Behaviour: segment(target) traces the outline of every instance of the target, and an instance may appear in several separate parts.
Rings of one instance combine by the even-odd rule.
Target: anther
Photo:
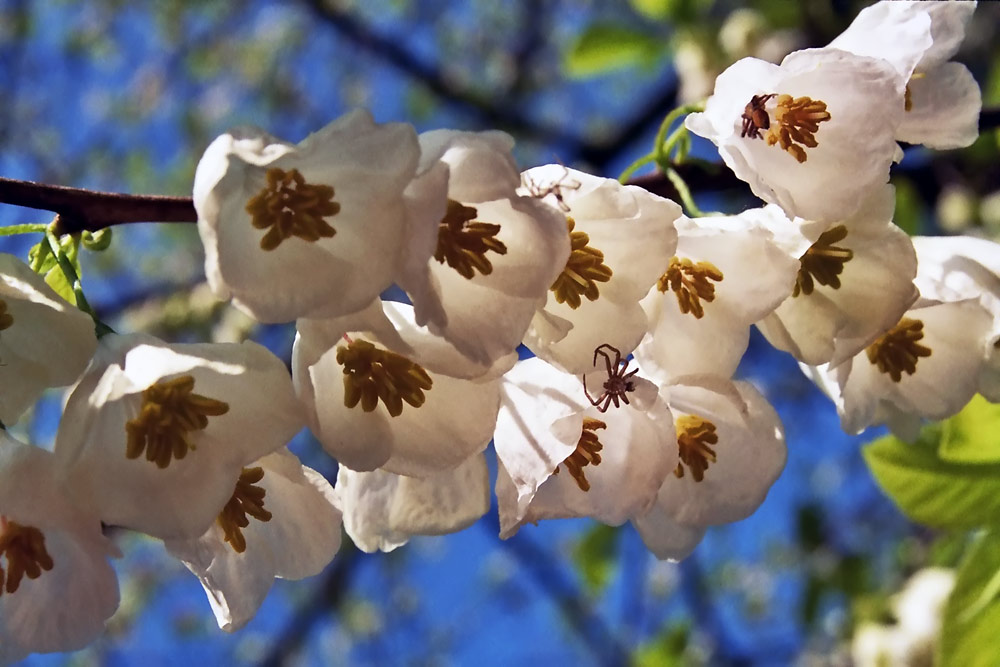
[[[567,217],[567,225],[571,242],[571,252],[565,267],[550,288],[558,303],[566,303],[571,309],[578,309],[582,302],[581,296],[591,301],[597,300],[599,296],[598,282],[608,282],[614,273],[604,262],[603,252],[589,245],[589,235],[581,231],[574,231],[575,223],[572,217]]]
[[[806,162],[807,156],[804,147],[813,148],[819,145],[814,135],[818,132],[820,123],[830,120],[831,115],[827,110],[827,103],[807,97],[792,98],[789,94],[782,94],[777,97],[777,105],[774,112],[775,119],[766,136],[767,146],[778,144],[800,163]]]
[[[493,268],[491,261],[486,257],[486,253],[491,251],[503,256],[507,251],[506,245],[495,237],[501,230],[501,225],[474,221],[478,214],[477,209],[466,206],[449,198],[445,215],[439,225],[437,246],[434,256],[438,262],[447,264],[467,279],[472,279],[477,269],[481,275],[491,275]]]
[[[853,258],[853,250],[835,245],[847,237],[848,231],[844,225],[838,225],[823,233],[818,239],[800,258],[800,266],[792,296],[796,298],[800,294],[811,295],[815,288],[815,283],[837,289],[841,286],[840,275],[843,271],[845,264]]]
[[[380,399],[392,417],[401,415],[404,401],[414,407],[419,407],[426,401],[425,392],[432,388],[432,379],[422,367],[403,356],[390,351],[377,348],[369,341],[355,340],[346,346],[337,349],[336,361],[344,367],[344,402],[346,407],[353,408],[360,404],[365,413],[374,411]]]
[[[341,205],[333,200],[334,188],[328,185],[308,184],[297,169],[286,171],[279,168],[271,168],[266,171],[267,185],[247,203],[245,210],[251,215],[253,228],[268,230],[260,241],[260,247],[266,251],[274,250],[285,240],[294,236],[311,243],[323,238],[332,238],[337,231],[323,218],[339,213]]]
[[[586,477],[584,468],[589,465],[598,466],[602,460],[599,452],[604,448],[595,431],[607,428],[606,422],[588,417],[584,417],[581,435],[576,448],[563,462],[581,490],[585,492],[589,491],[590,484]],[[559,474],[559,465],[553,470],[553,474]]]
[[[922,321],[903,317],[898,324],[880,337],[866,349],[868,359],[880,372],[888,374],[894,382],[901,382],[903,372],[910,375],[915,373],[919,358],[931,356],[933,350],[918,343],[924,337]]]
[[[43,571],[53,570],[54,563],[46,548],[44,535],[39,529],[4,519],[3,530],[0,536],[0,557],[6,557],[7,565],[6,572],[0,567],[0,595],[4,592],[12,594],[17,591],[23,578],[37,579]]]
[[[681,259],[676,256],[671,258],[667,271],[658,279],[657,287],[660,292],[675,291],[681,313],[691,313],[697,320],[705,316],[702,301],[711,302],[715,300],[715,285],[710,281],[721,282],[724,274],[710,262],[702,261],[694,263],[688,258]]]
[[[701,482],[710,463],[715,463],[717,459],[716,453],[710,445],[716,445],[719,440],[716,430],[716,426],[711,422],[694,415],[684,415],[677,418],[675,425],[676,427],[680,461],[673,474],[679,479],[685,475],[684,465],[689,469],[695,482]]]
[[[236,553],[244,553],[247,546],[242,529],[248,527],[250,522],[248,516],[263,522],[271,521],[272,513],[264,508],[265,489],[258,485],[264,477],[263,467],[252,468],[243,468],[232,495],[216,519],[224,534],[224,542],[228,543]]]

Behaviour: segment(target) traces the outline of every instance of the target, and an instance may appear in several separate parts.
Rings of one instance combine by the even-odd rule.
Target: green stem
[[[35,224],[23,224],[0,227],[0,236],[7,236],[31,233],[45,233],[49,225],[42,223],[37,223]]]
[[[655,159],[652,153],[644,156],[636,160],[625,169],[618,178],[619,182],[625,184],[632,176],[636,171],[647,164],[653,163]]]
[[[59,240],[51,226],[46,228],[45,233],[49,248],[56,260],[63,274],[72,287],[78,308],[89,315],[94,321],[97,335],[100,336],[113,331],[101,321],[87,300],[84,294],[81,281],[72,263],[63,251]]]
[[[664,148],[664,144],[667,138],[667,133],[674,122],[683,115],[704,110],[704,102],[696,102],[679,107],[670,112],[664,119],[660,126],[655,140],[653,153],[657,162],[663,164],[666,160],[667,152]]]
[[[689,216],[694,217],[703,217],[708,214],[701,211],[697,206],[694,201],[690,190],[686,183],[677,171],[671,167],[665,168],[665,174],[677,191],[682,201],[684,207],[687,211]]]

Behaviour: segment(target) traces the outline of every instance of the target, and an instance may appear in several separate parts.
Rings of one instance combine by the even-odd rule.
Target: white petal
[[[488,472],[484,456],[476,454],[455,468],[425,478],[407,477],[383,471],[355,472],[341,466],[336,487],[343,505],[345,529],[357,546],[368,554],[377,550],[390,551],[404,544],[414,535],[441,535],[456,532],[469,526],[488,511],[490,503]]]
[[[922,77],[914,77],[909,84],[912,106],[905,114],[897,132],[897,140],[915,144],[923,144],[932,149],[953,149],[971,145],[979,137],[979,117],[982,105],[980,87],[966,66],[959,63],[947,62],[925,72]]]
[[[632,520],[645,545],[658,559],[678,561],[690,555],[701,541],[706,531],[706,526],[685,524],[677,521],[663,510],[659,504],[655,504],[647,513]]]
[[[420,172],[439,161],[449,165],[451,174],[448,186],[448,197],[466,204],[473,204],[511,197],[520,183],[519,171],[511,153],[514,147],[514,139],[506,133],[494,130],[482,132],[467,132],[443,129],[420,133],[419,138],[421,151]]]

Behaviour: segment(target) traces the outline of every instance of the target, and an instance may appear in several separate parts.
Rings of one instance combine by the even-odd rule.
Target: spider
[[[603,385],[604,392],[596,399],[590,395],[586,385],[586,375],[583,376],[585,394],[593,406],[603,413],[608,410],[612,401],[616,408],[620,407],[620,401],[628,405],[629,401],[627,394],[635,390],[635,383],[629,379],[637,373],[638,368],[626,373],[630,362],[626,360],[622,362],[620,350],[606,343],[597,347],[594,352],[594,364],[596,368],[598,356],[603,356],[605,360],[608,374],[608,378]],[[605,348],[614,352],[614,362],[612,360]]]
[[[770,119],[764,107],[767,101],[776,96],[776,94],[769,94],[767,95],[754,95],[746,106],[744,112],[741,117],[743,120],[741,137],[762,138],[759,132],[762,129],[767,130],[770,126]]]
[[[538,199],[542,199],[551,193],[556,200],[560,209],[565,213],[570,211],[570,207],[564,200],[563,189],[569,189],[576,190],[582,185],[574,179],[566,179],[569,175],[569,170],[564,166],[561,165],[564,173],[559,179],[545,185],[536,182],[529,176],[524,177],[524,184],[531,196]]]

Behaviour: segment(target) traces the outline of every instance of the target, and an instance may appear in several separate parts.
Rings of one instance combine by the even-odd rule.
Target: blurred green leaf
[[[688,644],[690,633],[689,623],[682,622],[667,627],[655,638],[639,647],[633,655],[631,661],[632,667],[675,667],[685,664],[684,654]]]
[[[628,67],[653,65],[665,52],[667,41],[629,26],[603,23],[595,23],[588,27],[569,48],[564,59],[564,68],[569,77],[584,78]]]
[[[614,572],[616,561],[615,556],[618,530],[599,523],[589,530],[578,542],[573,553],[574,562],[581,573],[588,590],[592,593],[598,593],[606,586]]]
[[[997,648],[997,639],[1000,629],[1000,533],[988,533],[979,537],[959,567],[956,584],[945,608],[937,663],[944,667],[986,667],[996,664]]]
[[[651,20],[663,20],[671,17],[681,3],[681,0],[629,0],[630,5],[639,14]]]
[[[942,460],[936,452],[941,435],[942,428],[928,428],[917,443],[907,444],[891,436],[882,437],[863,449],[863,455],[879,485],[907,516],[915,521],[934,527],[956,529],[967,529],[1000,523],[1000,464],[960,464]]]
[[[916,235],[921,232],[922,220],[925,214],[925,207],[916,188],[910,179],[903,177],[896,177],[892,182],[896,189],[896,206],[893,221],[910,236]]]
[[[938,452],[942,460],[957,463],[1000,463],[1000,405],[992,404],[978,394],[962,411],[942,424],[942,434]]]

